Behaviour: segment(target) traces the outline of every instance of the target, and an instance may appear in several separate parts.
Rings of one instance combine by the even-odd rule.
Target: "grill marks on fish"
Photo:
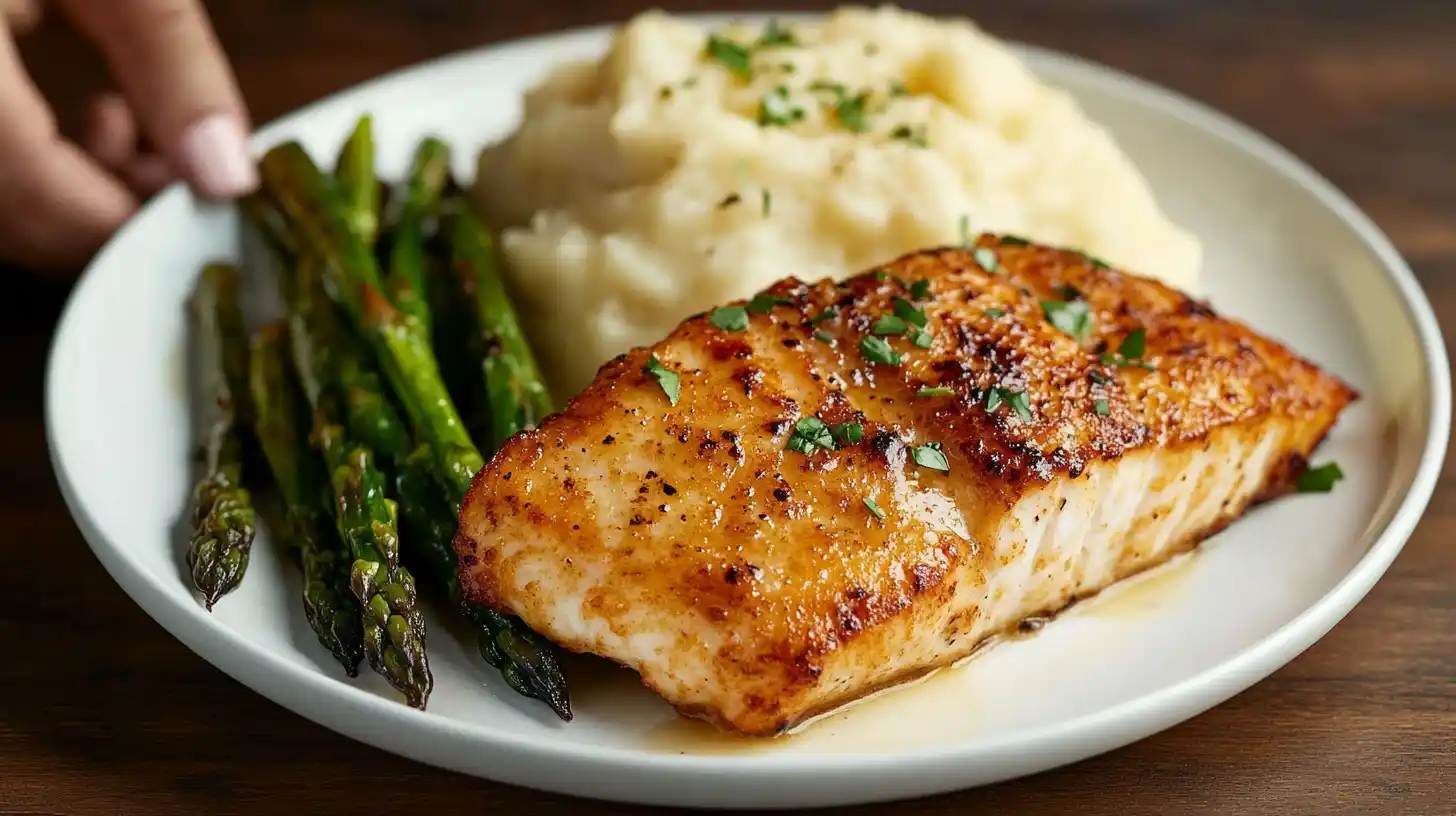
[[[463,509],[458,547],[466,597],[514,613],[567,648],[599,654],[631,667],[680,710],[744,733],[766,734],[963,656],[987,639],[1181,553],[1236,518],[1248,504],[1286,491],[1355,392],[1280,345],[1158,283],[1091,264],[1080,254],[980,237],[974,248],[919,252],[842,283],[784,280],[769,292],[793,302],[752,317],[745,331],[718,330],[704,314],[688,320],[658,346],[621,355],[563,411],[510,441],[480,474]],[[886,336],[901,365],[872,364],[859,347],[881,316],[895,314],[896,296],[925,311],[931,347],[922,349],[905,336]],[[811,414],[827,424],[859,423],[861,440],[806,454],[785,449],[796,423]],[[1085,300],[1094,323],[1084,345],[1047,322],[1041,300],[1065,300],[1072,291]],[[680,375],[680,401],[674,408],[642,366],[651,353]],[[1138,328],[1146,331],[1144,368],[1102,360]],[[939,442],[949,473],[918,467],[909,449]],[[975,260],[974,249],[996,251],[998,274],[987,274]],[[1022,419],[1003,396],[1022,393],[1032,414]],[[921,388],[950,388],[951,395],[916,397]],[[929,298],[913,298],[919,280],[928,280]],[[994,388],[1002,404],[986,410]],[[834,318],[811,320],[833,305]]]

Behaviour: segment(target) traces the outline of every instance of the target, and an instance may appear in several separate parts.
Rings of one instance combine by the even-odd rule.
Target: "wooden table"
[[[351,742],[282,709],[226,677],[172,639],[111,582],[74,528],[50,475],[42,424],[43,368],[50,334],[66,293],[66,285],[6,273],[0,307],[0,355],[7,382],[0,394],[0,708],[0,813],[118,814],[271,813],[290,803],[309,813],[412,813],[629,812],[436,771]],[[935,813],[1333,813],[1452,814],[1456,808],[1456,492],[1448,478],[1405,552],[1368,598],[1324,640],[1267,681],[1199,718],[1123,750],[1064,769],[978,791],[858,812]],[[908,2],[927,11],[968,11],[998,34],[1077,53],[1153,79],[1221,108],[1282,142],[1352,195],[1393,238],[1418,273],[1442,318],[1456,320],[1456,12],[1446,0],[1125,0],[996,2]],[[346,86],[442,53],[563,27],[617,20],[649,4],[622,0],[226,0],[209,4],[255,116],[262,122]],[[103,78],[96,59],[70,34],[51,24],[24,43],[26,56],[68,123]],[[668,3],[672,10],[707,10],[709,2]]]

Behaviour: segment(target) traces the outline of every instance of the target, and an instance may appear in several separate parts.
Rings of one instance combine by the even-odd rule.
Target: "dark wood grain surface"
[[[0,272],[0,584],[0,813],[126,814],[273,813],[292,805],[307,813],[505,813],[630,812],[441,772],[356,744],[297,717],[231,680],[176,642],[126,598],[94,559],[64,508],[47,459],[42,415],[43,365],[68,283]],[[1025,813],[1456,814],[1456,481],[1443,481],[1422,524],[1383,582],[1330,635],[1271,678],[1203,716],[1128,748],[1060,770],[976,791],[855,811],[862,813]],[[1456,6],[1444,0],[1235,0],[990,0],[905,3],[925,11],[970,13],[997,34],[1073,52],[1166,84],[1242,119],[1292,149],[1352,196],[1387,231],[1414,267],[1446,326],[1456,319]],[[649,4],[622,0],[218,0],[209,4],[255,118],[262,123],[338,89],[443,53],[570,26],[615,21]],[[86,96],[106,86],[98,61],[76,37],[52,22],[24,42],[24,54],[66,123],[76,124]],[[670,10],[711,10],[712,3],[662,2]],[[824,8],[825,3],[783,3],[777,7]]]

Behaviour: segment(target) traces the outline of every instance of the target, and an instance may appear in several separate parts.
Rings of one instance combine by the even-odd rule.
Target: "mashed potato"
[[[1193,287],[1201,258],[1198,242],[1163,215],[1143,178],[1103,129],[1087,119],[1068,95],[1040,83],[1009,49],[968,22],[947,22],[898,9],[845,7],[810,24],[734,25],[713,32],[657,11],[640,15],[621,28],[602,60],[561,65],[527,95],[517,131],[481,152],[476,193],[483,212],[500,227],[510,278],[528,332],[559,400],[583,389],[603,362],[623,351],[662,340],[683,318],[728,300],[747,297],[782,277],[844,277],[916,249],[957,242],[966,234],[991,229],[1081,250],[1180,287]]]

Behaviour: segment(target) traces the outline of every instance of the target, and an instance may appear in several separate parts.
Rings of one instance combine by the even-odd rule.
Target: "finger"
[[[0,120],[0,252],[23,264],[49,267],[71,265],[85,261],[136,209],[136,200],[120,183],[75,146],[58,137],[54,117],[25,72],[5,25],[0,21],[0,110],[6,113]]]
[[[87,151],[106,166],[113,169],[121,166],[138,152],[138,137],[136,121],[124,97],[117,94],[105,94],[94,100],[90,106],[87,126],[82,142]]]
[[[3,11],[12,31],[18,36],[32,30],[41,22],[43,15],[43,8],[39,0],[3,0]]]
[[[102,51],[145,130],[164,158],[205,197],[232,198],[251,192],[257,185],[257,175],[247,140],[249,124],[234,78],[198,0],[57,0],[77,25]]]
[[[177,178],[170,166],[162,157],[152,154],[137,154],[122,164],[117,171],[136,195],[148,199]]]

